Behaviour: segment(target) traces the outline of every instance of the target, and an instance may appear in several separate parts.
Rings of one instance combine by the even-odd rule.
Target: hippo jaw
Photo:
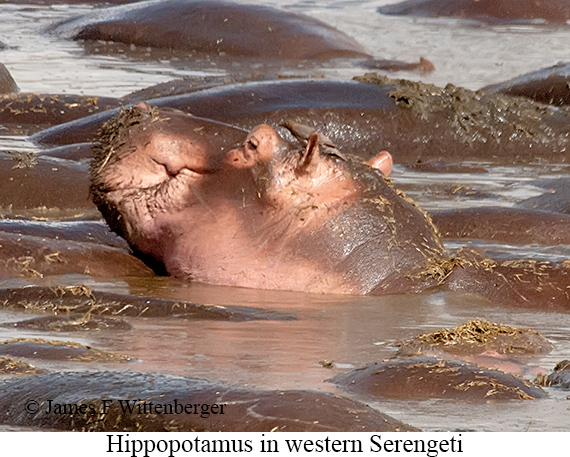
[[[91,165],[91,173],[92,181],[90,191],[93,200],[107,221],[111,229],[124,238],[132,245],[136,244],[136,240],[146,232],[151,230],[155,216],[161,212],[170,211],[183,207],[189,192],[207,170],[198,160],[182,161],[181,157],[193,147],[184,137],[171,138],[161,133],[150,136],[145,134],[146,125],[161,121],[155,111],[145,105],[123,110],[119,116],[103,127],[99,140],[94,149],[94,159]],[[176,150],[178,154],[166,154],[167,150]]]

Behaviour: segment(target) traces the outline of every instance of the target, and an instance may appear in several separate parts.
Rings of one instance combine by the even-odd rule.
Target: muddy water
[[[469,295],[437,292],[413,296],[369,297],[327,296],[207,286],[166,278],[111,278],[96,281],[84,275],[25,280],[0,280],[0,287],[12,287],[30,283],[49,285],[85,284],[96,289],[222,305],[242,305],[295,313],[295,321],[230,322],[144,319],[130,319],[133,331],[102,331],[77,334],[53,334],[0,328],[0,338],[37,337],[75,341],[99,348],[123,353],[137,359],[126,368],[202,377],[265,389],[306,389],[336,392],[336,388],[325,381],[342,371],[391,356],[395,351],[389,342],[477,318],[536,329],[552,341],[556,349],[549,355],[522,360],[551,369],[557,361],[570,357],[570,319],[567,313],[509,309]],[[567,59],[570,29],[523,26],[490,27],[456,20],[383,17],[374,11],[383,1],[308,1],[294,3],[287,8],[321,18],[356,38],[378,57],[415,61],[422,55],[435,63],[437,71],[429,75],[402,73],[398,76],[444,85],[450,83],[474,89]],[[96,43],[88,55],[80,44],[38,35],[38,30],[55,19],[90,10],[91,6],[30,6],[0,4],[0,39],[11,47],[0,52],[0,59],[9,69],[23,91],[117,96],[180,76],[224,74],[236,67],[206,60],[191,61],[181,55],[155,55],[144,49],[126,56],[127,50]],[[396,183],[427,210],[486,205],[508,207],[545,191],[531,184],[534,179],[568,177],[570,172],[566,165],[543,165],[537,162],[523,167],[494,167],[490,164],[473,164],[488,170],[484,173],[419,173],[396,166],[393,175]],[[424,430],[499,430],[520,431],[569,430],[570,404],[565,393],[551,391],[548,400],[470,405],[440,400],[418,402],[380,401],[375,404],[382,411]],[[556,260],[570,257],[570,246],[541,247],[486,244],[485,248],[500,254]],[[348,62],[339,61],[322,67],[273,68],[275,72],[292,75],[321,74],[327,77],[347,79],[366,71]],[[0,130],[0,150],[33,151],[34,147],[24,136]],[[50,363],[31,360],[39,366],[56,369],[125,368],[109,364]],[[0,322],[11,322],[24,319],[21,313],[1,311]],[[268,69],[253,62],[247,71],[254,72]],[[446,243],[455,250],[469,242],[457,241]],[[322,368],[320,361],[334,361],[335,369]],[[266,0],[267,4],[280,5],[277,1]]]

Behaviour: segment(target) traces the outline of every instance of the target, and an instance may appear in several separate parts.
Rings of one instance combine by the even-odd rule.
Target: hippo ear
[[[319,135],[317,132],[313,132],[307,140],[306,148],[302,153],[298,164],[296,168],[298,172],[306,172],[312,167],[310,166],[317,163],[319,158]]]
[[[391,173],[393,165],[393,161],[392,157],[390,153],[386,151],[382,151],[370,159],[366,163],[367,165],[380,171],[386,176],[387,176]]]

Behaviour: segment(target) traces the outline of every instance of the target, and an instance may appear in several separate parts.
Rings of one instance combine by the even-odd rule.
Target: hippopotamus
[[[121,105],[120,100],[110,97],[101,97],[64,94],[12,93],[6,93],[0,96],[0,124],[6,127],[15,127],[20,130],[24,127],[32,133],[47,127],[64,123],[116,107]],[[16,92],[14,89],[8,92]]]
[[[2,249],[0,253],[0,278],[36,278],[48,275],[60,275],[73,273],[107,278],[133,275],[143,277],[151,276],[151,270],[142,262],[131,255],[127,249],[107,246],[96,243],[80,242],[13,233],[0,232],[0,242]]]
[[[444,398],[476,401],[499,400],[532,400],[546,397],[546,393],[539,387],[534,386],[520,378],[500,371],[485,369],[473,364],[441,359],[433,357],[410,357],[402,359],[393,359],[376,363],[337,376],[331,380],[340,387],[365,398],[383,398],[424,400],[432,398]]]
[[[5,340],[0,342],[0,356],[7,356],[19,358],[65,361],[98,362],[107,362],[124,363],[131,360],[129,357],[119,354],[94,348],[77,343],[54,340],[47,340],[39,338],[14,338],[16,339]]]
[[[467,362],[485,368],[502,371],[516,376],[534,376],[547,373],[542,367],[529,365],[507,355],[517,355],[548,354],[554,347],[549,341],[536,331],[526,328],[518,328],[477,319],[457,326],[451,329],[442,329],[426,334],[421,334],[411,339],[395,342],[398,349],[395,357],[416,356],[420,355],[431,356],[456,363]]]
[[[135,253],[159,270],[164,269],[168,274],[215,284],[324,293],[351,293],[362,294],[386,290],[402,290],[401,277],[421,272],[429,260],[434,262],[444,255],[444,250],[428,217],[411,202],[400,196],[385,180],[380,170],[320,146],[318,133],[312,134],[303,150],[282,139],[271,126],[260,125],[247,134],[239,129],[171,110],[160,110],[144,104],[126,110],[104,127],[93,159],[91,193],[94,201],[112,229],[125,238]],[[426,279],[418,275],[418,284]]]
[[[567,308],[570,304],[567,293],[570,271],[565,264],[517,260],[495,261],[476,251],[464,248],[453,257],[448,255],[429,216],[402,193],[389,185],[383,172],[389,172],[390,164],[383,150],[367,161],[330,145],[330,139],[316,132],[307,136],[300,132],[301,146],[286,141],[270,125],[262,124],[247,133],[241,129],[169,109],[159,109],[143,103],[125,110],[104,126],[94,149],[94,159],[91,165],[91,196],[112,230],[126,239],[133,252],[157,272],[208,283],[255,288],[295,290],[314,293],[383,294],[418,292],[437,286],[456,291],[473,292],[505,305]]]
[[[53,213],[66,214],[72,210],[93,211],[93,206],[89,200],[88,165],[77,161],[59,160],[55,158],[39,156],[33,152],[25,153],[0,153],[0,179],[1,183],[0,206],[6,214],[29,214],[33,212],[47,212],[46,209]]]
[[[225,55],[233,57],[260,57],[266,59],[313,59],[337,57],[369,57],[365,49],[350,37],[320,21],[310,17],[261,5],[232,3],[224,1],[182,0],[146,1],[134,4],[109,8],[62,20],[52,25],[49,31],[61,36],[77,40],[96,40],[120,42],[131,45]]]
[[[498,163],[526,162],[538,159],[559,164],[568,161],[570,113],[565,107],[553,108],[528,100],[496,94],[485,97],[466,89],[449,86],[443,88],[421,83],[369,75],[356,81],[335,81],[302,79],[231,84],[190,93],[156,98],[130,98],[131,103],[144,101],[153,106],[174,108],[199,116],[220,121],[249,130],[260,124],[279,125],[291,119],[312,127],[328,137],[343,151],[350,151],[367,161],[375,156],[380,148],[388,150],[398,164],[407,165],[436,158],[447,160],[482,160]],[[33,136],[31,140],[45,147],[92,141],[103,123],[117,114],[117,110],[111,110],[44,130]]]
[[[434,65],[423,57],[416,63],[371,58],[366,49],[350,37],[326,23],[308,16],[263,5],[235,3],[221,0],[176,0],[162,1],[151,0],[129,5],[118,6],[61,20],[50,26],[47,31],[69,39],[82,40],[86,43],[93,42],[112,42],[130,45],[124,51],[137,53],[137,47],[158,49],[170,53],[181,52],[184,58],[189,51],[195,57],[205,56],[223,61],[230,58],[233,66],[237,59],[263,59],[263,62],[288,60],[323,61],[335,58],[358,58],[363,65],[370,68],[398,71],[403,70],[430,72],[434,70]]]
[[[466,238],[487,240],[512,244],[538,244],[547,245],[570,244],[570,214],[562,214],[551,211],[519,208],[465,208],[463,209],[444,210],[430,212],[433,221],[438,228],[443,239],[461,239]],[[545,205],[541,206],[546,209]]]
[[[1,423],[6,424],[62,430],[122,432],[135,431],[222,431],[229,432],[312,431],[319,432],[344,431],[392,432],[417,430],[362,403],[333,394],[303,390],[255,390],[197,378],[130,371],[71,371],[14,377],[0,381],[0,390],[5,394],[0,397]],[[86,407],[75,414],[57,414],[64,406],[86,404]],[[234,451],[248,452],[245,439],[236,440]],[[147,410],[139,409],[136,404],[147,403]],[[176,405],[183,408],[183,414],[176,414]],[[166,408],[173,408],[174,414],[165,414]],[[122,411],[126,403],[134,409]],[[206,450],[200,441],[199,450]],[[150,403],[164,408],[156,409]]]
[[[407,0],[400,3],[392,4],[379,7],[378,12],[389,15],[401,15],[425,17],[454,17],[474,19],[491,23],[520,22],[533,24],[540,23],[550,23],[564,26],[570,18],[570,2],[566,0],[551,0],[547,2],[538,2],[533,0]]]
[[[438,347],[453,355],[460,356],[468,354],[472,355],[487,351],[503,354],[527,355],[532,354],[546,354],[552,351],[553,346],[546,338],[539,333],[531,329],[515,327],[502,324],[492,323],[486,320],[476,319],[449,329],[440,329],[430,333],[419,335],[411,339],[395,342],[398,349],[398,356],[416,354],[430,348]]]
[[[63,94],[57,95],[53,94],[19,93],[19,88],[6,67],[0,63],[0,124],[4,127],[15,127],[20,131],[24,125],[28,133],[32,130],[38,131],[42,128],[64,123],[102,111],[120,106],[122,102],[117,98]]]
[[[19,90],[17,85],[7,68],[0,62],[0,94],[7,94],[16,92]],[[2,49],[2,43],[0,43],[0,49]]]
[[[20,288],[0,289],[0,304],[3,309],[36,311],[41,312],[49,311],[57,315],[65,314],[77,318],[85,317],[86,314],[90,316],[136,317],[155,318],[175,317],[187,319],[206,320],[240,321],[257,320],[279,320],[283,321],[294,320],[295,316],[291,314],[265,310],[257,308],[238,306],[222,306],[206,305],[190,302],[120,294],[112,292],[96,291],[86,286],[59,286],[55,287],[31,286]],[[27,327],[28,323],[21,326]]]
[[[486,86],[480,89],[481,92],[488,93],[501,93],[516,96],[522,96],[543,103],[557,106],[570,105],[570,63],[560,63],[553,66],[528,73],[503,82]]]

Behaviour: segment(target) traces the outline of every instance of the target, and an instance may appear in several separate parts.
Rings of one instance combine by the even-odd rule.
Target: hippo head
[[[248,287],[328,293],[383,293],[408,289],[411,278],[420,278],[427,265],[445,255],[431,221],[415,205],[391,187],[381,172],[384,155],[366,164],[323,145],[317,133],[309,134],[304,147],[296,146],[282,139],[271,126],[261,125],[248,132],[220,123],[195,117],[173,110],[151,108],[143,104],[123,111],[102,129],[92,165],[92,197],[112,229],[127,240],[134,252],[158,271],[209,283]]]

